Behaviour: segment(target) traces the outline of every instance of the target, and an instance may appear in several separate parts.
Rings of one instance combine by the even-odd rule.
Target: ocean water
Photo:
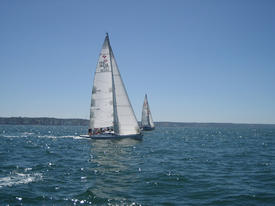
[[[268,205],[275,205],[275,126],[257,126],[245,125],[221,127],[192,127],[178,128],[160,127],[153,131],[144,133],[144,137],[142,141],[127,139],[117,141],[105,140],[92,140],[80,138],[78,134],[86,134],[87,127],[67,126],[20,126],[0,125],[0,205],[168,205],[220,205],[224,206],[249,205],[261,206]]]

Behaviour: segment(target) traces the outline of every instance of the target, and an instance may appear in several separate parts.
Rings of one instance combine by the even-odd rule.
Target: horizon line
[[[181,123],[198,124],[238,124],[255,125],[275,125],[275,123],[251,123],[239,122],[235,123],[231,122],[197,122],[191,121],[193,122],[180,121],[176,121],[163,120],[159,121],[153,121],[159,123],[163,122],[172,123]],[[44,118],[61,119],[65,120],[68,119],[68,120],[70,119],[85,120],[89,121],[89,119],[81,118],[72,118],[48,117],[43,116],[39,117],[34,117],[18,116],[2,117],[0,115],[0,118],[34,118],[32,119],[39,118]]]

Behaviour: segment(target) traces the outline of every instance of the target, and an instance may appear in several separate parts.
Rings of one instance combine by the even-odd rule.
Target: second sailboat
[[[147,95],[145,95],[144,104],[143,103],[142,113],[141,126],[143,130],[148,130],[146,131],[153,130],[155,128],[151,113],[148,102]]]

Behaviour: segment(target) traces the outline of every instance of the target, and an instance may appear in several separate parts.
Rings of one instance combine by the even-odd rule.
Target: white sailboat
[[[95,139],[103,139],[131,137],[136,138],[141,138],[142,136],[139,126],[124,85],[112,50],[110,44],[108,33],[107,33],[101,50],[95,73],[94,77],[91,101],[90,114],[90,122],[88,134],[89,137]]]
[[[155,128],[151,113],[148,102],[147,95],[146,93],[143,106],[142,113],[141,125],[143,130],[153,130]]]

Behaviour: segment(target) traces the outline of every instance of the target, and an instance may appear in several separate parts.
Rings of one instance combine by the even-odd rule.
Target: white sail
[[[147,106],[148,104],[146,95],[145,97],[142,110],[142,114],[141,125],[144,126],[149,126],[150,122],[149,124],[148,112],[148,108]]]
[[[114,97],[113,103],[114,101],[114,132],[119,135],[131,135],[138,134],[141,132],[140,131],[137,120],[132,107],[130,103],[128,95],[123,82],[113,53],[111,48],[110,46],[111,64],[113,75],[113,83],[114,89],[113,93]]]
[[[150,110],[149,108],[149,119],[150,125],[153,129],[155,127],[154,124]]]
[[[141,120],[142,127],[149,127],[154,128],[154,124],[150,110],[148,102],[147,95],[145,95],[145,96],[142,112],[142,122]]]
[[[112,71],[111,69],[109,43],[108,37],[107,35],[103,44],[97,65],[96,70],[94,77],[94,82],[92,92],[91,104],[90,113],[90,129],[109,127],[113,127],[113,100],[112,77]]]

